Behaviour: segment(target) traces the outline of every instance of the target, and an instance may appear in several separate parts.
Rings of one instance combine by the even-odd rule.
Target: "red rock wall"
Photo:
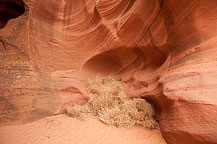
[[[217,88],[217,74],[216,76],[217,68],[217,49],[216,45],[217,39],[217,32],[216,28],[217,18],[217,9],[216,7],[217,1],[212,0],[204,1],[190,1],[176,2],[171,0],[165,3],[165,21],[170,28],[168,30],[168,46],[171,50],[171,56],[169,70],[162,77],[162,81],[164,85],[163,92],[166,98],[172,103],[169,107],[165,108],[165,112],[162,114],[161,125],[162,132],[168,143],[177,142],[184,144],[188,143],[195,144],[209,144],[217,142],[217,126],[216,122],[217,120],[216,116],[217,112],[216,98]]]
[[[127,94],[132,97],[145,97],[154,103],[160,120],[161,131],[168,144],[183,144],[216,143],[217,118],[215,117],[217,110],[215,96],[217,89],[216,77],[217,67],[216,29],[217,19],[216,0],[199,1],[175,0],[160,1],[156,0],[82,0],[78,1],[74,0],[59,1],[49,0],[40,0],[32,1],[28,0],[26,4],[26,13],[17,19],[9,21],[5,28],[0,30],[0,39],[5,44],[0,44],[2,58],[0,58],[2,72],[0,81],[1,85],[1,109],[0,120],[5,123],[18,120],[24,122],[56,114],[63,112],[66,105],[87,97],[85,83],[88,78],[110,75],[120,78],[125,82]]]

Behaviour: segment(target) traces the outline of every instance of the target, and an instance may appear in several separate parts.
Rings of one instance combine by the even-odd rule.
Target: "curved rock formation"
[[[52,0],[25,0],[26,8],[25,14],[14,20],[10,20],[4,29],[0,29],[0,59],[1,77],[0,81],[1,87],[1,100],[2,104],[0,118],[2,124],[10,123],[19,120],[19,122],[27,122],[48,116],[62,113],[67,105],[88,97],[85,87],[86,80],[97,76],[102,77],[110,75],[121,79],[126,85],[126,93],[131,97],[145,97],[153,103],[158,113],[157,117],[160,121],[161,132],[168,144],[184,144],[217,143],[217,120],[216,116],[217,108],[215,97],[217,90],[216,74],[217,70],[217,48],[215,44],[217,40],[216,35],[217,13],[216,0],[201,1],[197,0],[187,1],[169,0],[165,1],[161,0],[63,0],[56,1]]]
[[[170,143],[174,142],[195,144],[216,143],[217,141],[217,131],[215,130],[217,127],[217,105],[216,101],[217,83],[216,79],[217,65],[216,61],[217,57],[217,49],[216,45],[217,37],[217,31],[215,27],[217,20],[217,14],[216,16],[217,8],[213,5],[217,5],[216,1],[197,1],[173,2],[171,1],[165,4],[165,19],[170,27],[168,30],[168,46],[171,50],[171,56],[169,68],[167,72],[162,75],[162,83],[164,84],[163,93],[169,104],[163,113],[161,119],[161,126],[162,132],[166,140]],[[175,4],[176,8],[171,6]],[[168,12],[173,12],[169,14]]]

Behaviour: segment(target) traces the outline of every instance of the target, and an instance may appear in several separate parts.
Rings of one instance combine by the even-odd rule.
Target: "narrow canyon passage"
[[[217,39],[217,13],[217,0],[194,0],[190,1],[166,0],[60,0],[0,0],[0,7],[0,130],[5,131],[5,135],[0,133],[1,141],[5,144],[12,143],[13,137],[16,142],[22,139],[22,143],[69,143],[88,142],[89,131],[83,131],[90,127],[90,132],[95,127],[104,129],[108,136],[96,138],[89,143],[98,141],[108,143],[117,139],[116,143],[124,143],[116,136],[129,137],[129,144],[137,138],[139,143],[152,144],[156,143],[181,144],[210,144],[217,143],[217,120],[216,116],[217,110],[216,96],[217,90],[217,49],[216,45]],[[123,82],[126,95],[132,98],[142,97],[152,103],[156,111],[156,117],[159,122],[160,130],[151,131],[135,127],[130,130],[124,130],[106,126],[94,120],[79,121],[64,115],[67,106],[71,106],[77,102],[89,99],[89,95],[86,86],[88,80],[98,77],[103,78],[111,76]],[[81,130],[82,135],[78,134],[82,141],[69,135]],[[29,134],[31,129],[40,134],[32,138]],[[62,140],[54,137],[62,137],[57,129],[69,134],[64,135]],[[110,131],[115,132],[109,139]],[[18,135],[16,131],[23,131]],[[150,137],[145,143],[146,137]],[[95,126],[91,128],[93,122]],[[54,124],[50,125],[51,120]],[[39,129],[34,130],[35,126]]]

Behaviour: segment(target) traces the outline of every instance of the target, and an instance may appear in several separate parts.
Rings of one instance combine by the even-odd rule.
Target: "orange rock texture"
[[[79,100],[86,99],[88,96],[85,86],[87,80],[96,77],[113,76],[122,80],[125,84],[126,93],[130,97],[144,97],[154,104],[160,124],[161,133],[168,144],[212,144],[217,143],[217,45],[217,11],[217,0],[164,0],[40,0],[24,0],[25,6],[25,13],[16,19],[11,19],[4,28],[0,29],[0,99],[0,125],[15,123],[27,123],[38,119],[63,113],[66,105],[70,105]]]

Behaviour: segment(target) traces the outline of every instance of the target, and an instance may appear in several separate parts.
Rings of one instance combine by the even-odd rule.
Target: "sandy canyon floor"
[[[162,137],[159,130],[150,130],[143,128],[134,126],[133,128],[129,129],[117,128],[113,126],[108,126],[95,119],[91,118],[84,120],[78,120],[74,118],[69,117],[65,115],[59,115],[51,117],[42,119],[31,123],[20,125],[9,125],[0,127],[0,140],[1,144],[167,144]]]

